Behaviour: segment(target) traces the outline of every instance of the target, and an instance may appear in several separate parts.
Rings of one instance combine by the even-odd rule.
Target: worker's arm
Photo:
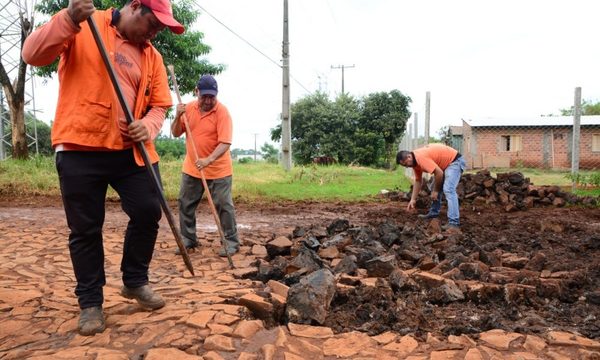
[[[203,168],[208,166],[216,160],[220,158],[230,147],[230,144],[226,143],[219,143],[215,149],[209,156],[205,158],[201,158],[196,161],[196,165],[198,169],[203,169]]]
[[[434,177],[434,184],[433,189],[431,193],[431,197],[434,201],[438,199],[439,192],[442,190],[443,183],[444,177],[444,173],[439,166],[436,166],[433,173]]]
[[[407,210],[410,211],[416,208],[416,202],[418,195],[421,190],[421,187],[422,179],[417,180],[415,179],[412,190],[411,198],[408,205],[407,206]]]
[[[176,114],[175,119],[173,122],[171,126],[171,131],[173,135],[173,136],[178,137],[180,136],[185,132],[183,124],[183,117],[185,113],[185,109],[186,105],[184,104],[178,104],[176,108]]]

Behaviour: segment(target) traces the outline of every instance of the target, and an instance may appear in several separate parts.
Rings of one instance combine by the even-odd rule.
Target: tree
[[[272,145],[266,142],[262,145],[261,149],[263,159],[269,163],[276,163],[278,162],[279,152],[277,148],[276,148]]]
[[[0,62],[0,82],[6,97],[11,116],[11,125],[12,157],[16,159],[26,159],[28,156],[24,110],[26,73],[27,65],[20,56],[19,58],[17,72],[17,77],[12,83],[4,63]],[[26,39],[32,31],[33,15],[29,19],[24,12],[18,13],[20,29],[20,43],[21,47]]]
[[[582,108],[582,114],[580,115],[600,115],[600,101],[595,103],[591,101],[587,100],[583,100],[581,108]],[[568,109],[561,109],[560,111],[562,116],[572,116],[574,113],[574,106],[572,106]]]
[[[451,129],[449,125],[445,125],[447,126],[444,126],[438,130],[438,134],[440,137],[440,142],[448,146],[451,146],[452,139],[452,135],[450,129]]]
[[[159,33],[152,43],[161,53],[166,64],[174,64],[178,83],[182,95],[194,91],[198,77],[203,74],[217,74],[223,71],[225,66],[221,64],[213,65],[201,57],[209,53],[212,48],[202,42],[203,33],[195,31],[187,31],[182,35],[176,35],[167,30]],[[24,96],[25,76],[28,65],[19,57],[18,77],[13,85],[4,67],[0,62],[0,80],[7,98],[11,116],[13,158],[27,158],[28,154],[24,115]],[[172,2],[174,15],[188,30],[195,21],[200,13],[194,9],[192,0],[180,0]],[[36,8],[41,14],[53,15],[62,9],[68,6],[68,0],[41,0]],[[32,30],[33,16],[29,19],[20,13],[21,35],[21,47]],[[121,8],[123,1],[113,0],[94,0],[94,4],[97,9],[105,9],[111,7]],[[58,58],[54,63],[48,66],[37,68],[36,75],[44,77],[50,77],[57,71]]]
[[[378,138],[383,140],[385,149],[384,154],[384,163],[391,167],[392,153],[396,146],[398,141],[405,130],[407,121],[410,116],[409,105],[411,101],[410,97],[403,95],[399,90],[393,90],[389,93],[383,92],[369,94],[363,101],[363,105],[360,124],[361,136],[368,138]]]

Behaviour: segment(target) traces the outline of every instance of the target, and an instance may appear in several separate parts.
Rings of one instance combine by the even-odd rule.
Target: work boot
[[[238,252],[239,252],[239,247],[232,248],[228,248],[227,250],[227,254],[224,247],[221,247],[218,253],[219,256],[222,257],[227,257],[227,255],[229,255],[231,256]]]
[[[194,249],[199,246],[199,243],[196,241],[191,241],[187,239],[184,238],[183,240],[183,244],[187,251],[189,252],[189,251]],[[180,251],[179,247],[177,247],[175,253],[177,255],[181,255],[181,251]]]
[[[417,215],[419,219],[423,219],[426,220],[436,218],[438,218],[439,215],[431,214],[432,213],[428,213],[426,214],[419,214]]]
[[[145,285],[135,288],[131,288],[123,286],[120,293],[123,297],[130,299],[135,299],[142,307],[153,310],[159,309],[165,306],[165,301],[159,294],[154,292],[149,285]]]
[[[459,226],[457,225],[455,225],[448,223],[445,224],[441,226],[442,231],[445,231],[449,229],[454,227],[455,228],[459,228]]]
[[[97,333],[102,333],[105,329],[105,322],[102,307],[100,306],[86,308],[81,310],[80,317],[78,323],[78,331],[80,335],[85,336],[91,336]]]

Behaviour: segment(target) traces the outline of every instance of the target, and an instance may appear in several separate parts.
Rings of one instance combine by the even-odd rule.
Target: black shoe
[[[78,331],[80,335],[85,336],[91,336],[97,333],[102,333],[105,329],[105,322],[102,307],[98,306],[86,308],[81,310],[80,317],[78,323]]]
[[[421,219],[429,219],[438,218],[439,216],[440,215],[436,215],[428,213],[426,214],[418,214],[418,218]]]
[[[123,286],[120,292],[120,295],[126,298],[131,299],[135,299],[142,307],[153,310],[159,309],[165,306],[165,301],[159,294],[154,292],[149,285],[145,285],[135,288],[131,288]]]
[[[196,240],[196,242],[192,242],[186,239],[183,240],[183,245],[184,245],[187,251],[194,249],[199,246],[199,244]],[[178,246],[175,251],[176,256],[177,255],[181,255],[181,252]]]

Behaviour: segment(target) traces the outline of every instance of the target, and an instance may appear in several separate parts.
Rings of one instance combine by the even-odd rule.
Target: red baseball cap
[[[153,13],[159,21],[164,25],[168,27],[173,33],[178,34],[182,34],[185,30],[184,26],[179,23],[173,16],[172,8],[169,0],[140,0],[141,4],[151,9]]]

